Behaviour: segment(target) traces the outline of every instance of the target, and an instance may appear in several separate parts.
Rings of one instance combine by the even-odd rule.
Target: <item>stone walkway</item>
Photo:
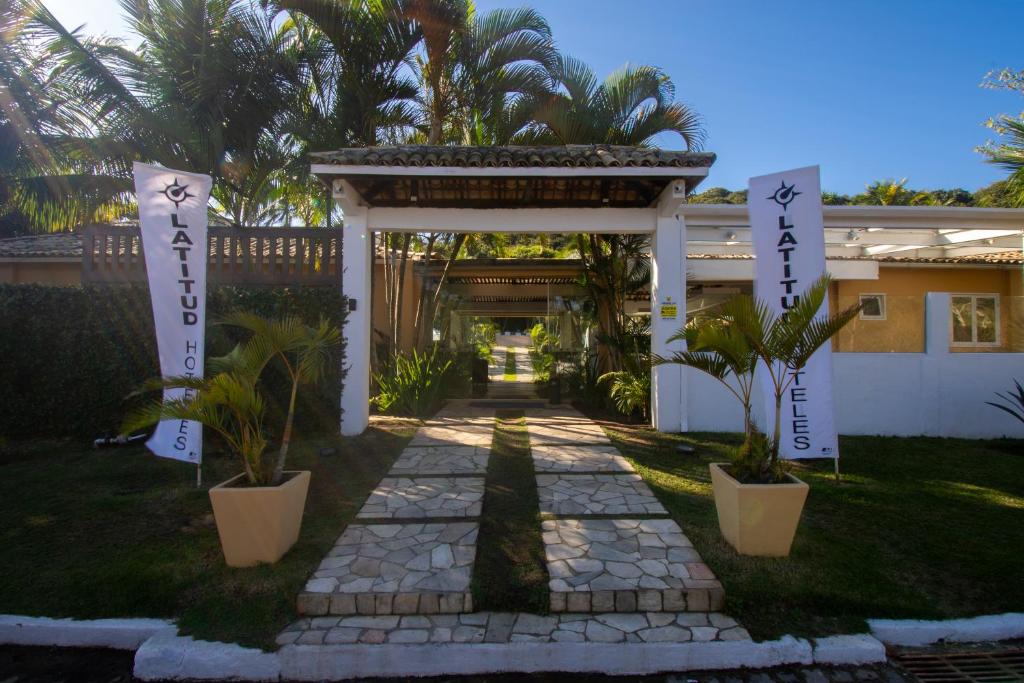
[[[724,589],[679,527],[625,458],[614,448],[600,426],[569,407],[527,411],[527,422],[542,514],[550,518],[542,522],[550,592],[551,612],[714,612],[723,608]]]
[[[298,597],[298,611],[306,616],[446,614],[473,611],[470,588],[479,524],[473,520],[480,516],[494,421],[493,410],[474,408],[458,401],[425,422],[356,515],[359,521],[347,527]]]
[[[299,612],[305,616],[280,634],[277,642],[283,646],[464,645],[593,643],[650,646],[654,644],[749,641],[749,633],[721,611],[725,597],[721,586],[688,539],[598,424],[566,406],[525,411],[542,513],[542,533],[549,576],[551,614],[473,612],[471,585],[486,471],[495,419],[493,411],[461,400],[450,405],[422,426],[319,567],[299,597]]]
[[[471,614],[448,615],[324,617],[302,619],[288,627],[276,640],[281,645],[295,644],[306,645],[349,643],[515,643],[519,642],[666,643],[749,640],[749,634],[732,619],[722,614],[655,613],[561,614],[545,616],[522,613],[479,612]]]

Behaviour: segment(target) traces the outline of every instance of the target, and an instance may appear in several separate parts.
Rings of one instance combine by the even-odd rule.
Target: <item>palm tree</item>
[[[340,332],[322,319],[316,327],[307,325],[294,316],[272,321],[249,313],[237,313],[228,317],[223,323],[241,328],[251,333],[249,339],[226,356],[211,359],[210,364],[214,374],[210,378],[176,377],[147,383],[147,388],[177,388],[190,390],[190,395],[169,401],[157,400],[130,416],[124,427],[126,433],[150,426],[164,419],[194,420],[208,427],[224,440],[230,450],[241,457],[249,482],[253,485],[277,485],[282,479],[291,439],[298,388],[303,384],[312,384],[322,379],[331,347],[340,343]],[[280,447],[272,468],[263,456],[268,444],[263,425],[266,403],[259,388],[259,380],[266,366],[274,360],[280,361],[292,382]]]
[[[37,165],[43,179],[23,203],[43,217],[50,207],[66,207],[84,184],[94,194],[93,206],[131,198],[130,163],[137,159],[173,167],[212,175],[215,182],[213,208],[233,224],[269,222],[278,218],[271,206],[278,191],[276,174],[291,151],[279,144],[287,114],[302,89],[301,51],[274,27],[273,13],[243,0],[127,0],[122,4],[131,29],[143,40],[138,51],[130,51],[117,41],[85,38],[61,25],[37,0],[23,0],[19,8],[32,30],[31,41],[43,44],[51,65],[49,73],[57,93],[74,93],[61,103],[76,125],[63,127],[49,142],[68,162]],[[19,38],[2,34],[0,48],[16,45]]]
[[[564,56],[559,58],[552,73],[557,88],[553,94],[536,98],[529,105],[533,112],[533,121],[519,138],[524,142],[559,144],[608,144],[638,146],[649,146],[657,135],[664,133],[677,133],[682,139],[686,150],[698,151],[701,147],[705,136],[701,117],[686,105],[675,101],[675,86],[666,74],[654,66],[624,66],[599,83],[591,69],[579,60]]]
[[[87,221],[113,218],[128,208],[130,187],[118,176],[129,172],[126,166],[91,153],[89,142],[91,120],[76,89],[74,79],[60,69],[60,53],[51,28],[57,22],[43,6],[34,0],[0,0],[0,219],[6,223],[36,229],[60,229]],[[77,39],[77,34],[67,33],[70,39]]]
[[[826,274],[813,282],[793,306],[780,314],[774,313],[767,303],[748,295],[739,295],[723,305],[717,317],[693,329],[682,329],[674,338],[694,341],[694,347],[684,352],[676,352],[669,358],[655,358],[656,363],[676,363],[696,368],[724,382],[743,404],[745,413],[746,441],[748,445],[753,432],[750,416],[750,398],[755,367],[762,364],[772,387],[775,409],[773,430],[768,457],[762,464],[762,477],[778,471],[781,433],[781,410],[783,397],[799,372],[805,367],[811,356],[859,313],[861,306],[857,304],[835,314],[819,315],[832,279]],[[726,381],[730,374],[737,379],[739,390],[735,390]]]

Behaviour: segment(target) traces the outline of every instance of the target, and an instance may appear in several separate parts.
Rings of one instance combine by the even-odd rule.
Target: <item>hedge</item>
[[[145,286],[56,287],[40,285],[0,284],[0,437],[93,437],[117,433],[125,414],[139,398],[128,398],[145,380],[159,375],[154,328],[148,290]],[[227,353],[238,340],[238,333],[215,322],[232,310],[244,310],[270,316],[293,314],[315,323],[322,316],[340,327],[344,319],[344,300],[338,291],[327,288],[254,288],[210,287],[207,302],[207,357]],[[318,389],[301,391],[295,429],[302,431],[336,430],[339,422],[342,352],[340,348],[325,380]],[[288,398],[284,372],[268,373],[266,383],[270,427],[280,424],[280,411]]]

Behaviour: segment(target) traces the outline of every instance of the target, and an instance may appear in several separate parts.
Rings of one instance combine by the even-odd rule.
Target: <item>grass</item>
[[[548,580],[542,540],[538,496],[523,411],[496,411],[496,423],[487,472],[478,546],[473,575],[472,586],[475,610],[546,612],[548,608]]]
[[[812,487],[789,559],[739,557],[720,537],[707,463],[726,460],[730,450],[739,444],[740,436],[708,433],[660,434],[644,426],[607,422],[603,424],[615,444],[632,462],[725,585],[727,613],[740,619],[756,638],[774,638],[786,633],[808,636],[865,631],[867,618],[952,618],[1024,610],[1024,441],[922,438],[840,437],[842,484],[834,484],[832,461],[795,466],[794,473]],[[680,443],[697,449],[692,455],[676,452]]]
[[[75,442],[9,443],[0,448],[0,514],[5,522],[0,532],[0,613],[62,617],[91,618],[134,616],[176,618],[183,631],[201,638],[271,648],[277,632],[295,618],[294,597],[416,429],[416,421],[377,421],[364,435],[351,440],[334,437],[299,439],[292,445],[288,468],[313,470],[301,535],[295,547],[276,565],[234,570],[224,564],[206,489],[240,471],[239,463],[225,455],[208,453],[203,465],[204,489],[195,489],[195,467],[155,457],[140,447],[98,450]],[[320,448],[335,448],[334,455],[320,455]]]
[[[507,348],[506,352],[503,379],[505,381],[516,381],[516,354],[514,348]]]

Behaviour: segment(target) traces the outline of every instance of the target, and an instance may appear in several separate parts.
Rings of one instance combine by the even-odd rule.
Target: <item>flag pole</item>
[[[834,460],[835,483],[839,484],[841,481],[839,461],[838,455]]]
[[[202,478],[201,461],[196,463],[196,488],[200,489],[202,485]]]

